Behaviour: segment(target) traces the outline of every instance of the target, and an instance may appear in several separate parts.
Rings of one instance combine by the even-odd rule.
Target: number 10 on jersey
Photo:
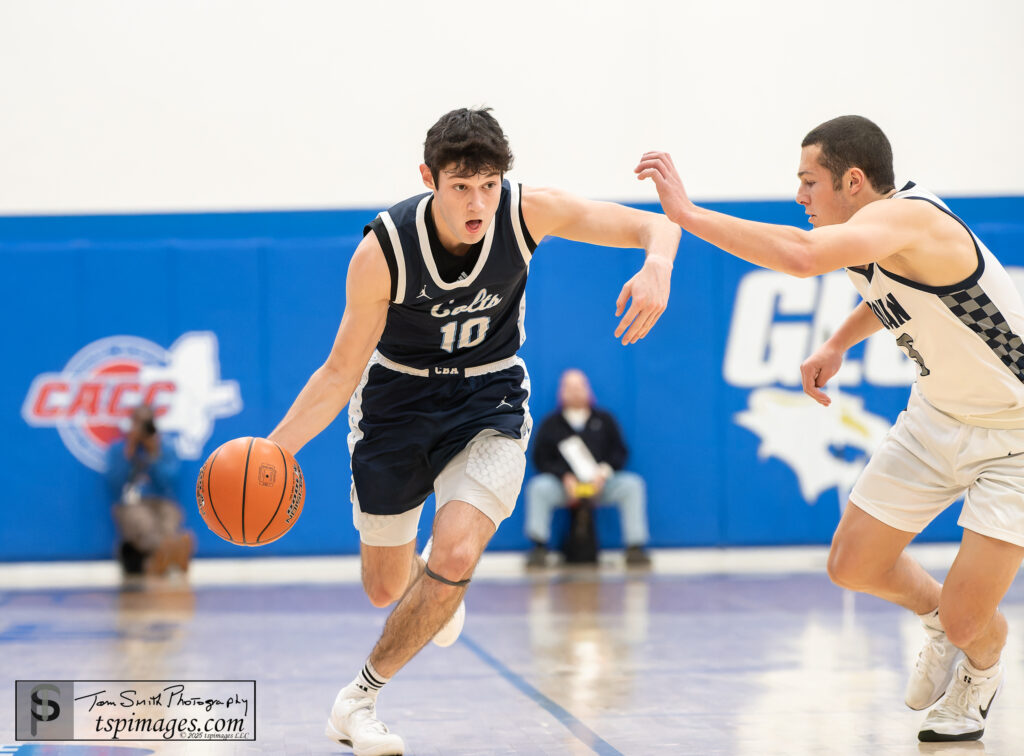
[[[455,348],[464,349],[477,346],[484,340],[490,323],[490,316],[472,318],[460,323],[456,321],[447,322],[440,330],[442,335],[441,349],[449,353],[453,352]]]

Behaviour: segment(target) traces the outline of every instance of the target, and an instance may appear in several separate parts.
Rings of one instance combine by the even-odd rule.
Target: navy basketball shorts
[[[503,370],[471,377],[410,375],[379,364],[374,354],[349,404],[349,447],[351,460],[353,520],[364,544],[376,546],[398,546],[414,539],[423,502],[435,488],[438,508],[456,497],[478,508],[498,525],[513,509],[525,468],[525,450],[532,424],[528,408],[529,378],[522,360]]]

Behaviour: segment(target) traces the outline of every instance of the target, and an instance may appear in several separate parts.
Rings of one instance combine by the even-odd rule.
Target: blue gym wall
[[[61,372],[73,354],[94,341],[116,335],[138,336],[167,349],[184,333],[216,333],[221,380],[238,382],[242,411],[216,420],[201,457],[232,437],[268,434],[328,352],[343,309],[345,266],[373,209],[313,212],[0,218],[0,263],[5,274],[0,319],[5,325],[4,365],[0,375],[5,492],[0,543],[0,560],[107,558],[115,538],[103,478],[72,455],[54,428],[29,426],[21,410],[37,375]],[[839,483],[817,469],[797,471],[784,454],[758,454],[763,441],[740,419],[756,392],[766,390],[768,417],[794,417],[787,437],[772,444],[807,442],[806,459],[822,454],[838,464],[859,465],[864,447],[834,428],[868,427],[876,418],[891,422],[905,403],[907,386],[854,378],[841,391],[853,399],[852,414],[786,414],[799,387],[764,368],[780,340],[796,338],[805,357],[821,330],[822,279],[801,282],[798,294],[772,295],[780,280],[684,234],[676,264],[670,306],[652,334],[638,345],[623,347],[614,340],[614,302],[622,283],[640,266],[641,254],[547,239],[535,254],[527,294],[527,341],[523,351],[534,384],[530,406],[537,421],[553,407],[557,376],[572,365],[588,371],[599,403],[617,414],[631,449],[629,466],[648,480],[652,546],[687,546],[827,543],[838,517]],[[298,455],[308,480],[305,511],[293,530],[278,542],[255,550],[223,543],[205,528],[193,503],[194,480],[202,459],[184,461],[178,490],[203,556],[354,553],[359,545],[350,518],[345,414]],[[954,199],[950,203],[1008,266],[1024,265],[1024,197]],[[752,219],[804,225],[803,211],[792,202],[715,203],[714,208]],[[769,291],[768,308],[731,331],[743,280],[746,293]],[[524,548],[522,502],[495,537],[492,549]],[[728,376],[724,368],[728,341],[741,338],[757,346],[748,374],[734,356]],[[921,540],[957,540],[956,513],[950,510],[931,526]],[[601,516],[602,542],[619,545],[616,518]],[[751,338],[750,322],[765,330]]]

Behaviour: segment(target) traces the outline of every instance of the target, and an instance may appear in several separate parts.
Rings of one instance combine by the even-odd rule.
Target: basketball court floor
[[[601,567],[524,571],[522,554],[486,554],[467,597],[468,619],[463,637],[448,650],[429,646],[382,692],[378,711],[414,756],[639,754],[879,756],[921,754],[1024,754],[1024,580],[1012,587],[1003,605],[1012,629],[1006,652],[1007,680],[981,743],[922,745],[915,738],[923,715],[903,705],[903,686],[924,635],[913,616],[873,598],[840,591],[825,576],[825,549],[655,551],[651,571],[626,571],[616,553],[605,553]],[[356,561],[340,559],[198,561],[188,582],[173,579],[123,588],[113,564],[0,566],[0,669],[5,680],[255,679],[257,687],[256,742],[129,742],[31,745],[14,741],[13,684],[0,689],[0,753],[141,756],[145,754],[275,754],[295,756],[351,753],[323,737],[324,720],[337,690],[358,672],[387,615],[371,606],[360,590]],[[951,547],[920,547],[914,552],[939,578],[952,559]]]

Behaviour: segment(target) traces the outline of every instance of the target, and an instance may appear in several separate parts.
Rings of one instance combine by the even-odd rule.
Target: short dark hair
[[[801,147],[817,145],[821,148],[820,163],[831,173],[834,189],[840,190],[843,176],[852,167],[860,168],[875,190],[881,194],[895,189],[892,151],[890,143],[883,131],[874,123],[865,117],[853,115],[845,115],[826,121],[809,132],[802,141]]]
[[[428,131],[424,147],[424,161],[437,183],[441,169],[453,164],[456,176],[468,177],[487,172],[505,173],[511,168],[514,159],[507,139],[496,119],[490,113],[490,108],[473,109],[461,108],[443,115]]]

